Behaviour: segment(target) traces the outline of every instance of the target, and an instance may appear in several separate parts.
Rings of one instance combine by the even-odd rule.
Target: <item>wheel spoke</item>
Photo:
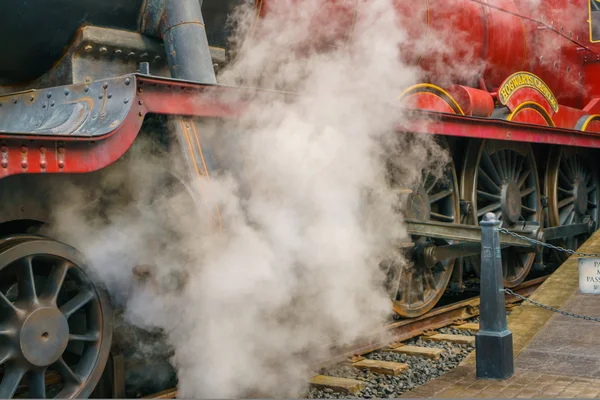
[[[0,352],[0,365],[5,364],[5,363],[13,358],[14,354],[13,350],[9,347],[4,347],[4,351]]]
[[[506,160],[507,178],[510,180],[512,180],[513,176],[514,168],[513,164],[512,153],[511,151],[507,151],[506,154]]]
[[[37,370],[28,372],[27,380],[28,392],[29,398],[37,398],[42,399],[46,398],[45,377],[45,370]]]
[[[517,153],[512,153],[511,151],[512,156],[511,173],[511,180],[515,180],[517,176],[519,161],[522,157]]]
[[[498,156],[498,153],[494,153],[491,157],[491,159],[494,165],[495,170],[496,170],[500,177],[503,182],[505,178],[503,168]]]
[[[479,210],[478,211],[478,217],[480,217],[484,215],[489,212],[492,212],[500,208],[502,203],[498,202],[497,203],[493,203]]]
[[[559,215],[560,225],[564,225],[571,212],[574,212],[574,204],[571,204],[560,211]]]
[[[583,176],[583,172],[584,170],[581,158],[577,156],[575,158],[575,162],[577,170],[576,170],[578,178],[579,177]]]
[[[434,188],[438,181],[438,177],[434,176],[435,175],[428,174],[426,178],[422,181],[426,182],[425,187],[426,192],[428,192],[428,193]],[[431,177],[431,183],[429,186],[427,183],[428,179],[429,181]]]
[[[535,190],[535,188],[534,187],[530,187],[525,189],[520,192],[521,197],[525,197],[534,192]]]
[[[568,179],[571,183],[574,179],[575,177],[575,172],[571,165],[570,164],[565,158],[566,157],[561,157],[560,165],[564,168],[560,168],[561,171],[565,171],[564,173],[565,179]]]
[[[587,194],[588,194],[596,190],[596,186],[590,186],[592,187],[588,187],[587,190]]]
[[[584,183],[586,186],[589,185],[590,181],[591,181],[592,175],[590,171],[586,170],[585,173],[584,179]]]
[[[410,304],[410,291],[412,287],[412,272],[413,268],[408,269],[410,268],[406,265],[403,269],[401,276],[402,276],[401,288],[400,295],[398,300],[402,303],[406,304]]]
[[[509,172],[508,169],[508,163],[506,151],[501,151],[495,154],[499,154],[498,158],[499,156],[500,163],[502,170],[502,175],[504,176],[505,180],[509,180],[510,178]]]
[[[500,210],[498,211],[497,211],[494,213],[497,220],[501,220],[502,218],[502,211]]]
[[[94,295],[91,290],[88,289],[84,291],[77,294],[76,296],[60,307],[60,311],[68,318],[74,313],[93,299]]]
[[[1,292],[0,293],[0,307],[12,314],[16,314],[20,313],[20,310],[16,308],[12,302]]]
[[[483,185],[489,190],[495,193],[500,193],[501,191],[500,187],[496,185],[493,181],[481,167],[478,167],[478,173],[479,179],[481,179]]]
[[[32,260],[33,257],[29,256],[22,259],[19,264],[17,273],[18,289],[18,293],[19,299],[24,299],[30,302],[35,301],[36,297],[36,290],[33,271]]]
[[[423,278],[424,288],[423,293],[428,292],[434,290],[436,286],[435,283],[432,270],[429,268],[423,268]]]
[[[449,216],[433,212],[430,213],[431,218],[433,218],[439,220],[439,221],[452,222],[454,221],[454,216]]]
[[[517,184],[518,188],[521,188],[525,182],[527,178],[528,178],[532,171],[532,169],[527,169],[527,170],[523,172],[520,176]]]
[[[522,253],[519,253],[515,252],[515,262],[514,267],[512,271],[513,275],[511,275],[515,277],[518,275],[518,271],[524,268],[524,265],[522,257],[523,257]]]
[[[489,172],[489,177],[496,183],[494,184],[500,185],[502,184],[502,180],[496,169],[496,167],[492,161],[487,150],[483,151],[482,163],[483,167]]]
[[[453,194],[453,190],[451,189],[445,189],[447,190],[443,190],[435,194],[430,196],[429,199],[430,203],[432,204]]]
[[[517,167],[516,167],[514,176],[513,177],[515,181],[521,174],[523,169],[523,167],[525,161],[525,157],[519,156],[518,159]]]
[[[588,208],[593,209],[597,208],[597,204],[594,203],[590,201],[588,201]]]
[[[69,341],[78,341],[91,342],[95,342],[99,340],[100,336],[100,332],[98,331],[92,331],[84,334],[70,334],[69,337]]]
[[[567,184],[564,186],[566,186],[571,189],[573,189],[573,183],[559,168],[559,180],[562,180],[563,184]]]
[[[507,261],[507,265],[505,278],[514,277],[516,276],[517,265],[517,259],[520,259],[519,255],[515,252],[510,252],[511,255]]]
[[[522,212],[523,211],[525,211],[530,214],[536,214],[537,212],[536,210],[531,208],[524,205],[521,205]]]
[[[61,356],[53,365],[62,378],[64,379],[65,383],[74,383],[78,384],[81,382],[81,378],[69,367]]]
[[[479,190],[477,190],[478,197],[479,196],[490,201],[494,201],[496,202],[501,200],[501,197],[498,195],[486,192]]]
[[[12,398],[26,372],[26,370],[21,367],[11,366],[5,369],[4,375],[0,384],[0,398],[7,399]]]
[[[568,197],[558,202],[558,208],[560,209],[568,205],[573,203],[575,199],[571,196],[572,197]]]
[[[46,281],[44,289],[40,297],[53,303],[56,304],[56,301],[61,289],[68,271],[71,265],[65,261],[54,266],[51,272]]]
[[[558,191],[565,193],[563,194],[572,195],[573,193],[573,191],[571,190],[567,190],[559,186],[557,187]]]
[[[567,217],[566,225],[570,225],[573,224],[576,214],[575,210],[572,210],[570,213],[568,219]]]

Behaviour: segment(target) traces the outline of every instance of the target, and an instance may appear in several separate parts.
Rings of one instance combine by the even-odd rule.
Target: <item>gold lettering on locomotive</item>
[[[538,77],[528,72],[518,72],[507,78],[498,91],[498,95],[500,102],[504,105],[506,105],[511,96],[518,90],[525,87],[531,88],[539,92],[548,102],[554,111],[554,112],[558,112],[558,101],[548,86]]]

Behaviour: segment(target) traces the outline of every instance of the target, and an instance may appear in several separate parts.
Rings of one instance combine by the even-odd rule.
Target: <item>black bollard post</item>
[[[498,229],[501,225],[493,213],[488,213],[484,216],[481,226],[482,231],[480,281],[480,329],[476,336],[476,378],[481,379],[491,379],[502,380],[511,377],[514,373],[513,345],[512,334],[508,329],[507,324],[503,279],[500,241]]]

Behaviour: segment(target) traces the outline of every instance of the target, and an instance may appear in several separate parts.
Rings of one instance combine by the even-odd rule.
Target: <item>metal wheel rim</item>
[[[396,313],[403,317],[414,317],[424,314],[434,307],[443,294],[450,280],[456,260],[448,260],[437,263],[433,266],[427,266],[422,261],[416,260],[414,262],[401,269],[396,279],[398,284],[393,301],[393,307]],[[429,208],[428,215],[421,219],[455,223],[459,223],[459,194],[456,170],[452,159],[441,178],[437,179],[432,175],[423,171],[422,184],[413,190],[417,192],[425,190]],[[454,241],[447,241],[422,237],[412,236],[413,242],[417,245],[426,245],[430,243],[441,245],[454,243]],[[438,141],[442,148],[450,149],[444,138],[439,138]],[[420,292],[424,292],[422,300],[410,301]],[[412,198],[412,194],[407,201],[407,209]],[[427,283],[429,290],[424,290]],[[416,288],[417,292],[412,291]]]
[[[550,226],[555,227],[578,223],[582,222],[583,216],[590,216],[594,222],[594,231],[597,227],[599,214],[598,175],[592,167],[592,162],[583,152],[575,148],[569,148],[555,147],[549,155],[545,179],[545,194],[548,199],[548,213]],[[583,234],[565,240],[561,239],[552,242],[556,245],[575,251],[591,234]],[[576,205],[577,201],[582,195],[587,197],[588,204],[584,211],[580,206]],[[557,253],[558,257],[563,261],[569,258],[567,254]]]
[[[45,372],[52,369],[60,375],[63,385],[56,398],[73,398],[88,397],[100,379],[108,358],[112,337],[112,317],[110,303],[105,292],[96,288],[83,269],[83,257],[74,249],[64,244],[43,238],[18,237],[0,241],[0,334],[0,363],[3,367],[3,374],[0,383],[0,398],[11,398],[27,382],[27,396],[37,398],[46,397]],[[58,313],[67,317],[65,321],[67,329],[66,349],[60,351],[64,343],[64,326]],[[39,329],[48,331],[39,336]]]
[[[464,199],[472,203],[472,211],[466,220],[473,225],[478,225],[483,215],[488,212],[494,212],[501,221],[504,228],[520,227],[526,222],[535,222],[541,224],[542,218],[540,198],[539,199],[540,188],[536,163],[532,148],[528,143],[496,141],[490,140],[474,140],[469,145],[463,170],[461,191]],[[502,250],[504,285],[509,288],[517,286],[525,279],[531,268],[535,259],[535,254],[523,252],[511,246]],[[474,256],[467,258],[479,275],[480,258]],[[520,205],[516,204],[519,198]]]

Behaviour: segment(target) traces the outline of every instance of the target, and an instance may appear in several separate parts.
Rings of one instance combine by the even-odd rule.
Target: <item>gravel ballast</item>
[[[397,376],[374,373],[349,366],[336,366],[323,370],[321,374],[359,380],[366,383],[365,389],[355,395],[335,392],[330,389],[322,390],[311,388],[304,398],[393,398],[424,384],[437,377],[453,369],[476,348],[472,345],[464,345],[445,342],[436,342],[423,340],[416,338],[402,342],[407,345],[441,348],[447,351],[437,360],[428,358],[395,353],[379,350],[363,356],[368,359],[388,361],[407,364],[410,368]],[[474,336],[475,332],[467,330],[460,330],[453,327],[447,327],[436,330],[437,333]],[[473,318],[467,322],[478,322],[478,318]]]

